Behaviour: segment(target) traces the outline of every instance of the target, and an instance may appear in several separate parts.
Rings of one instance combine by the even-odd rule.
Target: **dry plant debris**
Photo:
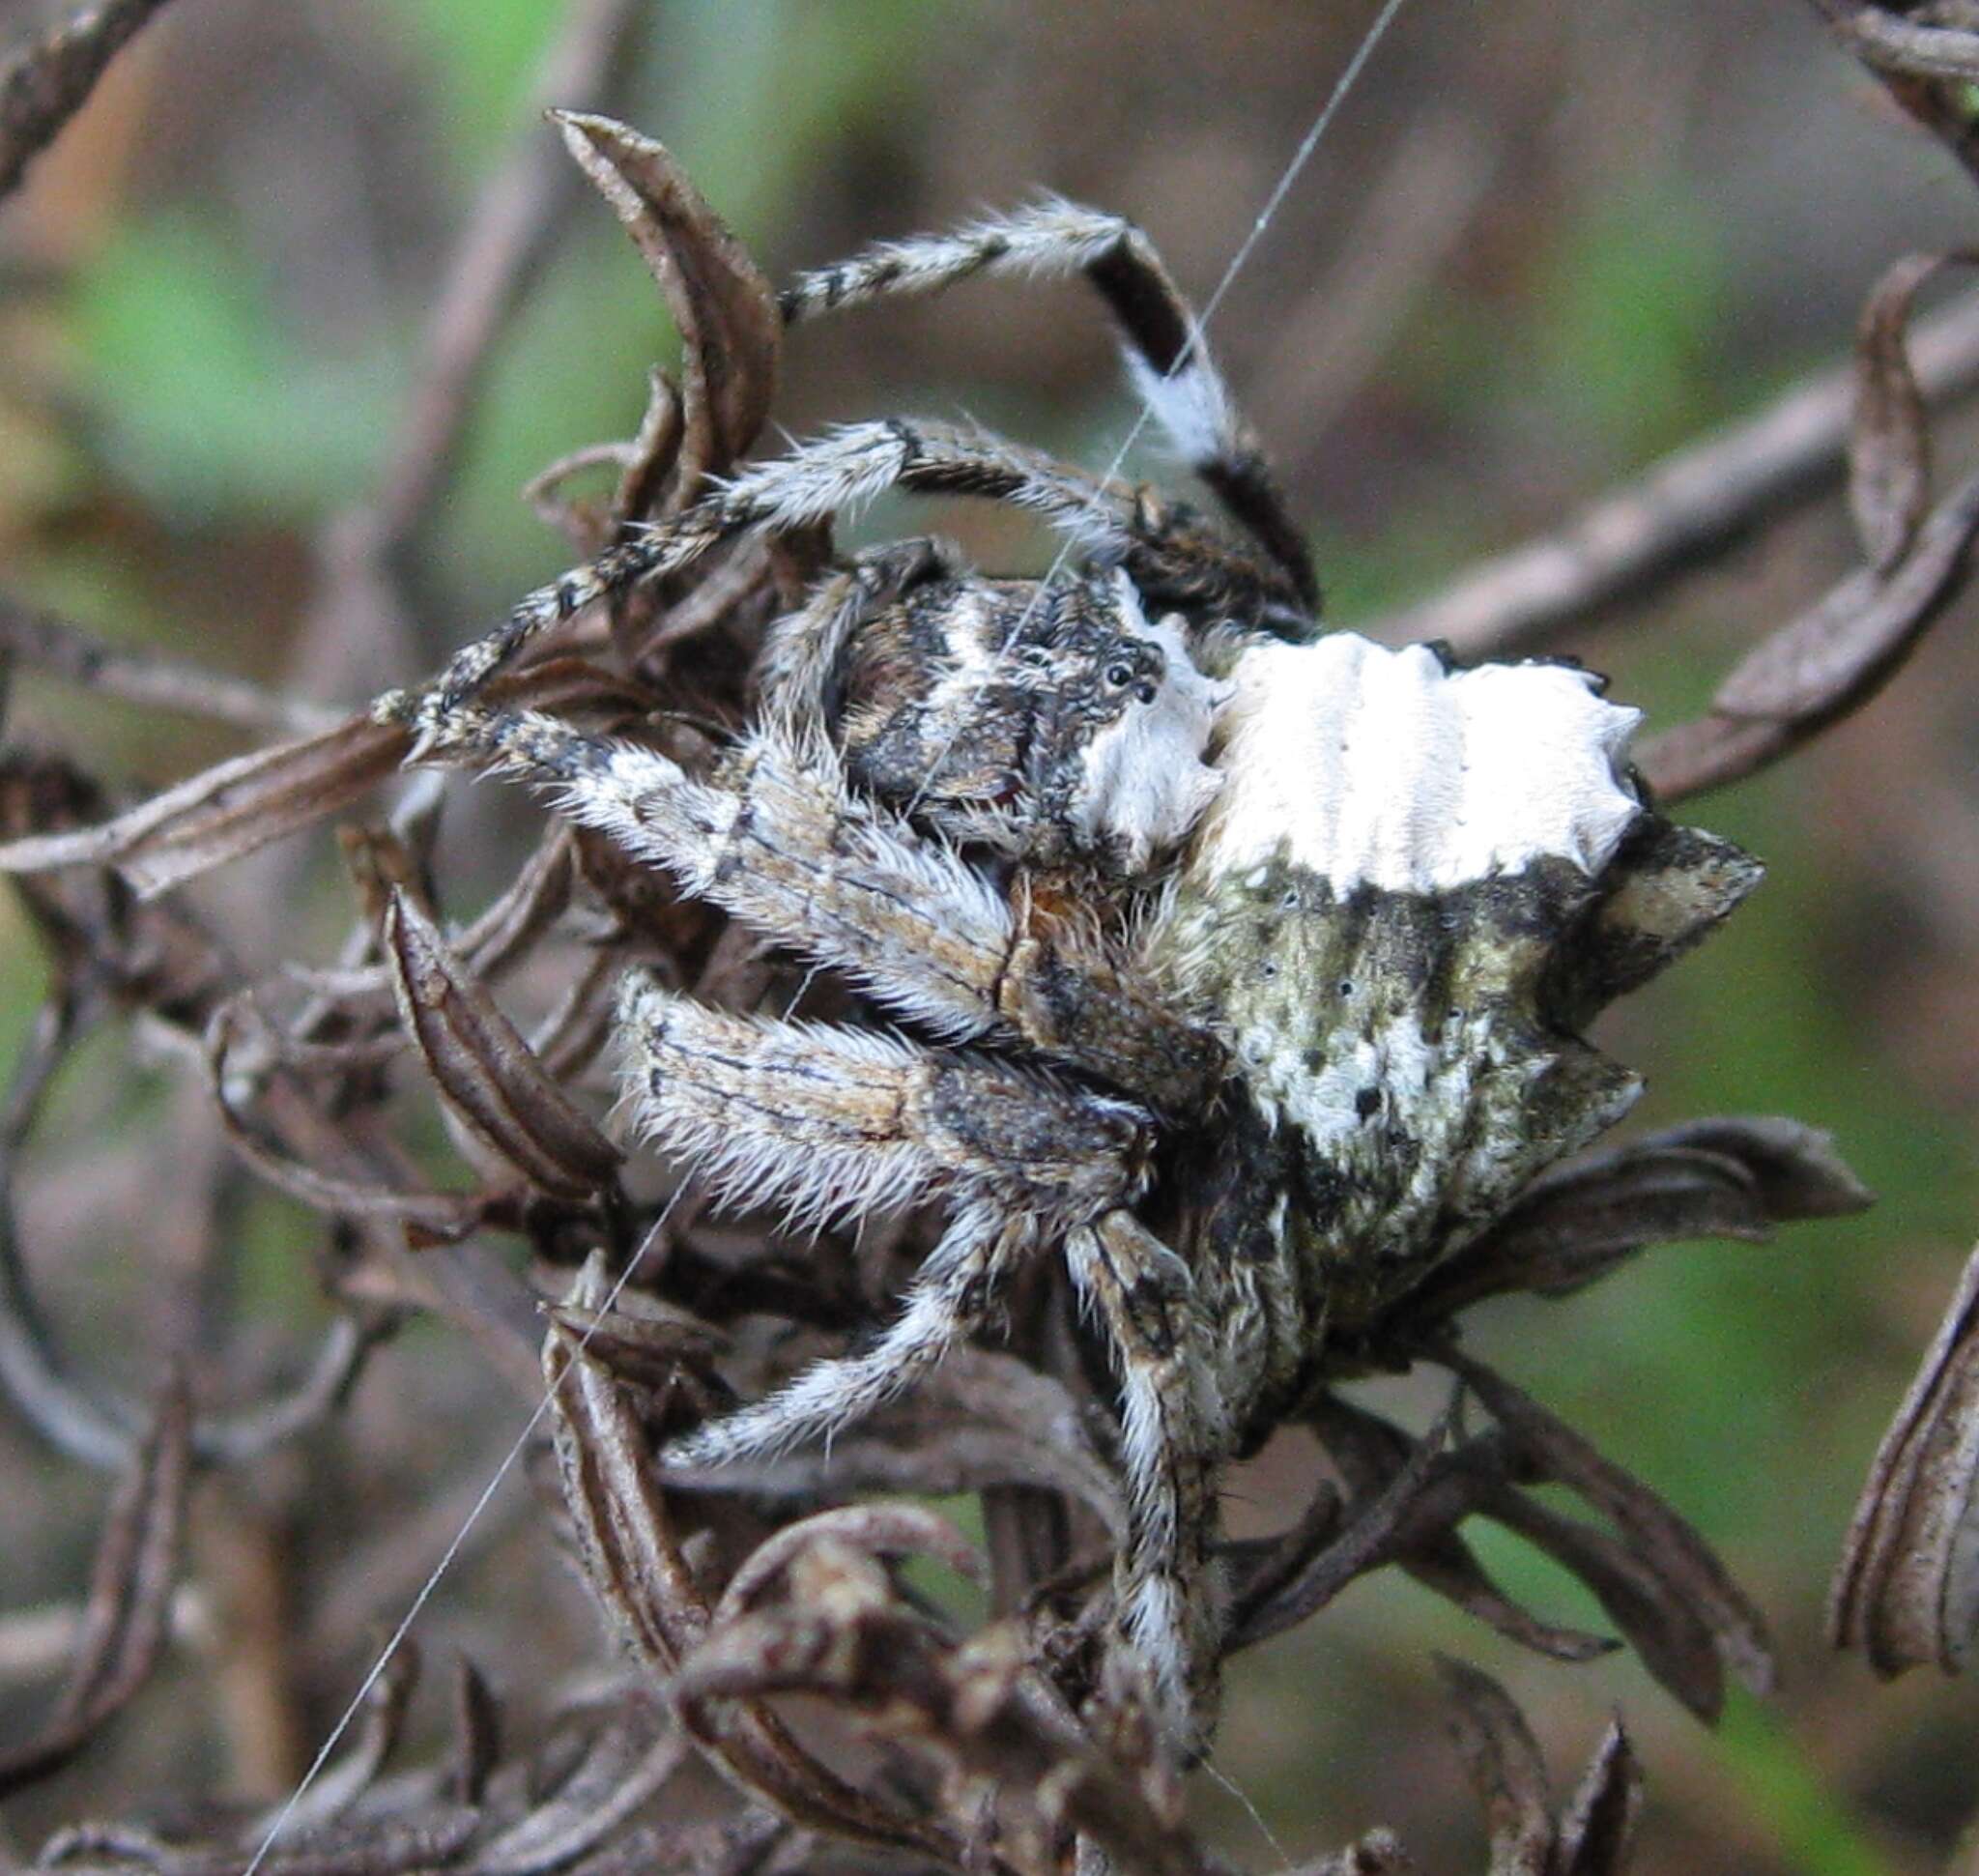
[[[160,1645],[193,1468],[238,1466],[324,1423],[359,1380],[365,1353],[416,1310],[437,1310],[478,1339],[503,1372],[548,1385],[557,1486],[541,1522],[569,1544],[617,1646],[608,1672],[518,1754],[479,1676],[461,1670],[454,1746],[439,1763],[399,1765],[416,1652],[399,1651],[358,1729],[260,1866],[274,1876],[765,1870],[828,1867],[1059,1873],[1078,1855],[1181,1876],[1225,1867],[1186,1827],[1178,1765],[1129,1690],[1106,1685],[1098,1645],[1124,1513],[1115,1407],[1047,1271],[1021,1297],[1005,1349],[969,1349],[833,1445],[674,1481],[652,1463],[670,1430],[773,1383],[873,1313],[927,1251],[926,1222],[815,1244],[705,1217],[693,1190],[645,1191],[589,1101],[619,973],[635,964],[731,1010],[788,1005],[802,974],[589,834],[552,826],[475,917],[448,917],[425,795],[345,835],[356,909],[339,963],[251,976],[199,916],[186,888],[261,848],[359,808],[408,756],[409,731],[92,645],[61,621],[0,605],[0,640],[16,655],[109,692],[294,736],[118,811],[65,759],[14,751],[0,775],[1,857],[52,959],[56,986],[0,1115],[0,1387],[54,1448],[119,1478],[69,1682],[38,1737],[0,1755],[0,1789],[68,1759],[138,1696]],[[1460,1343],[1462,1313],[1490,1296],[1569,1294],[1655,1244],[1704,1235],[1750,1239],[1868,1200],[1825,1136],[1780,1118],[1724,1117],[1610,1147],[1544,1173],[1495,1226],[1391,1309],[1364,1339],[1369,1368],[1440,1367],[1452,1380],[1448,1410],[1417,1434],[1327,1387],[1299,1407],[1332,1470],[1302,1517],[1273,1539],[1229,1544],[1232,1652],[1313,1618],[1370,1571],[1399,1568],[1507,1637],[1567,1662],[1626,1644],[1686,1708],[1714,1717],[1729,1675],[1764,1690],[1771,1662],[1760,1616],[1681,1515]],[[338,1318],[297,1389],[243,1408],[200,1403],[177,1375],[148,1410],[96,1393],[62,1356],[28,1287],[6,1199],[52,1074],[84,1032],[116,1019],[181,1060],[244,1163],[330,1221],[317,1272]],[[1721,686],[1707,715],[1652,744],[1644,766],[1667,798],[1745,776],[1863,704],[1968,584],[1979,478],[1932,504],[1925,405],[1905,331],[1934,256],[1900,261],[1871,297],[1856,349],[1847,464],[1864,564],[1812,612],[1762,640]],[[595,114],[559,115],[568,147],[633,237],[684,337],[678,377],[656,373],[640,433],[553,464],[531,496],[585,551],[610,554],[733,471],[771,413],[784,323],[771,288],[661,146]],[[701,725],[744,715],[762,629],[822,563],[823,542],[795,537],[715,555],[681,576],[623,592],[501,682],[496,703],[645,739],[689,767],[710,750]],[[1836,1595],[1836,1633],[1884,1668],[1964,1660],[1975,1602],[1962,1534],[1978,1460],[1970,1275],[1875,1469]],[[1560,1809],[1530,1730],[1501,1688],[1447,1663],[1453,1735],[1487,1819],[1492,1871],[1582,1876],[1622,1868],[1641,1774],[1618,1724]],[[1459,587],[1464,649],[1532,645],[1715,540],[1807,476],[1824,447],[1803,421],[1755,467],[1750,435],[1700,464],[1738,459],[1716,514],[1630,536],[1539,596],[1514,566]],[[1834,7],[1835,27],[1916,114],[1968,156],[1979,38],[1963,8]],[[498,249],[462,259],[470,345],[435,348],[442,395],[410,436],[405,487],[373,517],[371,553],[421,508],[544,215],[540,188]],[[34,1866],[229,1876],[265,1843],[270,1812],[212,1804],[169,1823],[76,1827],[44,1844]],[[13,62],[4,78],[0,190],[54,133],[147,8],[103,6]],[[1473,1517],[1505,1525],[1585,1582],[1621,1640],[1552,1625],[1496,1585],[1460,1530]],[[427,1099],[469,1171],[465,1187],[437,1187],[407,1141],[407,1099]],[[969,1631],[903,1566],[924,1556],[986,1585],[992,1615]],[[564,984],[558,1005],[527,1034],[495,995],[527,967]],[[590,7],[558,55],[596,77],[626,14]],[[1378,1833],[1310,1872],[1413,1869],[1398,1838]],[[923,1503],[872,1502],[870,1493],[977,1501],[981,1548]],[[607,501],[565,498],[564,483],[601,465],[617,474]],[[528,1246],[526,1282],[486,1252],[488,1231]]]

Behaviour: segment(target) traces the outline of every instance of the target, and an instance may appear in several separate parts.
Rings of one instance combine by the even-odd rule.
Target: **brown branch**
[[[1444,640],[1466,658],[1528,653],[1729,549],[1764,520],[1826,489],[1842,473],[1851,415],[1852,368],[1844,361],[1804,379],[1758,413],[1665,457],[1643,476],[1588,505],[1557,531],[1477,563],[1434,597],[1375,623],[1369,633],[1390,642]],[[1979,292],[1963,297],[1919,325],[1911,346],[1918,381],[1928,402],[1943,404],[1979,390]]]
[[[212,718],[253,730],[306,736],[342,722],[345,712],[276,695],[245,680],[138,651],[126,650],[100,643],[61,619],[0,594],[0,651],[102,695],[144,706]]]
[[[164,4],[166,0],[105,0],[73,14],[69,21],[0,66],[0,198],[14,191],[34,157],[48,145],[82,105],[114,56]]]

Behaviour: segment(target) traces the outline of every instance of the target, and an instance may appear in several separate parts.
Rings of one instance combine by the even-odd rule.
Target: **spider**
[[[381,699],[378,714],[416,729],[417,754],[504,772],[551,791],[558,808],[814,965],[843,973],[903,1026],[883,1030],[726,1013],[637,977],[621,994],[627,1091],[640,1130],[731,1204],[782,1207],[814,1227],[933,1200],[946,1224],[889,1322],[866,1342],[664,1448],[662,1464],[703,1469],[829,1436],[888,1400],[990,1323],[1026,1261],[1055,1253],[1111,1353],[1129,1515],[1111,1600],[1114,1658],[1135,1664],[1169,1739],[1191,1751],[1213,1721],[1222,1602],[1216,1553],[1219,1473],[1291,1415],[1319,1379],[1359,1362],[1384,1314],[1495,1219],[1536,1173],[1617,1120],[1640,1083],[1579,1037],[1601,1005],[1653,974],[1733,909],[1759,872],[1735,848],[1658,818],[1625,762],[1638,713],[1605,701],[1601,679],[1563,662],[1461,667],[1435,646],[1394,649],[1317,625],[1318,589],[1305,545],[1179,292],[1141,231],[1121,218],[1055,200],[950,234],[885,245],[798,280],[782,299],[787,323],[986,274],[1084,275],[1108,306],[1147,403],[1226,520],[968,429],[891,420],[848,425],[743,472],[688,509],[524,599],[502,629],[461,650],[433,688]],[[988,578],[930,539],[842,558],[766,638],[755,721],[704,774],[545,714],[478,704],[479,687],[526,644],[587,605],[677,571],[731,537],[817,528],[891,488],[1015,502],[1067,537],[1061,567],[1044,580]]]

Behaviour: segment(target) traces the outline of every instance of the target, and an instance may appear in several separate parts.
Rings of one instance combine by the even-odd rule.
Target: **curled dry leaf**
[[[1979,1252],[1975,1252],[1925,1357],[1875,1457],[1846,1540],[1829,1604],[1830,1636],[1838,1648],[1863,1648],[1877,1672],[1887,1678],[1926,1662],[1954,1673],[1967,1664],[1979,1618]]]
[[[1065,1866],[1062,1833],[1077,1833],[1110,1855],[1114,1867],[1160,1876],[1203,1876],[1207,1861],[1191,1836],[1132,1778],[1095,1750],[1067,1714],[1040,1698],[1029,1672],[1028,1651],[1010,1625],[996,1625],[964,1646],[953,1646],[898,1599],[884,1572],[867,1554],[826,1538],[798,1553],[787,1601],[717,1627],[684,1667],[676,1686],[684,1708],[731,1698],[795,1692],[823,1694],[859,1708],[884,1737],[926,1748],[1033,1814],[1028,1826],[1015,1819],[997,1833],[1007,1866],[1036,1876],[1053,1876]],[[960,1844],[948,1853],[967,1868],[975,1862]]]
[[[1822,8],[1851,50],[1866,64],[1886,74],[1961,85],[1979,83],[1979,33],[1904,16],[1914,9],[1869,4],[1841,4],[1841,0],[1820,0]]]
[[[631,1395],[568,1328],[554,1320],[543,1342],[543,1366],[553,1411],[552,1428],[566,1506],[590,1587],[638,1658],[662,1680],[672,1682],[709,1626],[709,1604],[682,1550],[653,1469],[644,1422]],[[682,1707],[686,1730],[752,1791],[799,1823],[869,1844],[884,1844],[940,1857],[953,1851],[942,1832],[854,1788],[801,1748],[776,1716],[753,1700],[706,1711]],[[580,1273],[565,1302],[578,1310],[599,1311],[609,1293],[602,1258],[594,1255]]]
[[[1649,1576],[1678,1591],[1681,1601],[1706,1625],[1719,1659],[1752,1691],[1765,1693],[1772,1685],[1773,1663],[1762,1618],[1695,1529],[1648,1487],[1606,1459],[1563,1422],[1491,1370],[1451,1348],[1443,1348],[1435,1358],[1459,1375],[1547,1478],[1568,1486],[1609,1520],[1625,1544],[1625,1554]]]
[[[68,1684],[40,1732],[24,1744],[0,1753],[0,1797],[18,1790],[69,1762],[136,1694],[155,1667],[167,1631],[171,1595],[178,1564],[191,1455],[191,1410],[184,1379],[174,1375],[159,1396],[150,1431],[133,1458],[113,1500],[99,1548]]]
[[[1393,1491],[1398,1479],[1413,1470],[1419,1484],[1392,1522],[1388,1540],[1363,1563],[1363,1571],[1392,1561],[1429,1589],[1522,1646],[1553,1659],[1579,1661],[1609,1654],[1618,1645],[1608,1638],[1545,1622],[1505,1596],[1455,1528],[1472,1512],[1490,1510],[1509,1493],[1506,1449],[1500,1434],[1474,1438],[1424,1466],[1422,1448],[1445,1436],[1436,1429],[1420,1443],[1395,1425],[1331,1394],[1315,1403],[1310,1422],[1360,1506]],[[1248,1611],[1244,1637],[1294,1615],[1288,1599],[1297,1578],[1281,1557],[1266,1600],[1266,1573],[1255,1573],[1239,1592],[1238,1607]],[[1297,1528],[1279,1542],[1284,1550],[1295,1550],[1303,1532]],[[1313,1544],[1325,1540],[1323,1528],[1313,1535]]]
[[[782,328],[773,292],[759,269],[662,145],[607,117],[553,112],[573,157],[618,216],[657,281],[683,339],[679,476],[672,501],[691,500],[705,476],[724,475],[752,444],[766,418],[775,384]]]
[[[26,872],[81,864],[112,865],[147,899],[345,807],[392,772],[410,745],[407,731],[356,717],[323,734],[293,740],[218,764],[100,826],[17,840],[0,847],[0,871]]]
[[[1761,642],[1720,685],[1707,715],[1655,737],[1638,754],[1642,770],[1657,794],[1668,801],[1750,774],[1867,701],[1903,662],[1919,639],[1966,583],[1973,536],[1979,530],[1979,477],[1968,480],[1929,510],[1930,461],[1923,399],[1905,334],[1918,288],[1947,262],[1969,263],[1975,256],[1963,254],[1907,256],[1886,272],[1865,305],[1855,353],[1850,447],[1850,497],[1866,562],[1801,616]]]
[[[203,1049],[213,1100],[230,1143],[245,1162],[272,1183],[315,1208],[354,1218],[401,1221],[441,1241],[456,1239],[473,1229],[487,1210],[483,1195],[414,1190],[325,1171],[264,1140],[243,1111],[228,1058],[247,1017],[244,1004],[238,997],[221,1006],[211,1022]],[[311,1131],[331,1132],[327,1125]]]
[[[356,715],[326,732],[268,747],[211,766],[107,823],[70,831],[37,833],[0,845],[0,872],[26,873],[80,865],[111,865],[147,900],[339,811],[395,772],[412,745],[408,730]],[[645,689],[573,658],[546,659],[505,682],[490,686],[490,702],[524,704],[550,710],[649,708],[654,701]]]
[[[1654,737],[1640,753],[1640,766],[1657,796],[1667,802],[1749,774],[1868,700],[1897,670],[1925,631],[1965,587],[1974,534],[1979,533],[1979,477],[1972,477],[1940,502],[1918,532],[1910,550],[1887,576],[1866,567],[1847,577],[1808,612],[1763,642],[1724,681],[1707,716]]]
[[[840,1508],[816,1514],[780,1529],[756,1548],[731,1576],[714,1615],[717,1622],[734,1619],[754,1602],[811,1545],[829,1542],[869,1556],[896,1556],[919,1553],[933,1557],[970,1580],[981,1583],[986,1573],[980,1552],[946,1519],[914,1505],[881,1504]]]
[[[1451,1731],[1486,1816],[1490,1836],[1490,1876],[1622,1876],[1641,1802],[1641,1770],[1620,1724],[1611,1723],[1563,1812],[1556,1820],[1540,1749],[1517,1706],[1496,1681],[1466,1664],[1439,1656],[1436,1660],[1449,1696]]]
[[[448,1779],[451,1795],[464,1804],[480,1805],[486,1795],[487,1784],[502,1757],[501,1711],[485,1677],[473,1661],[464,1658],[457,1665],[454,1681],[452,1764]]]
[[[1432,1276],[1406,1309],[1412,1318],[1426,1320],[1454,1313],[1488,1295],[1518,1291],[1557,1297],[1579,1289],[1651,1244],[1713,1238],[1764,1242],[1777,1223],[1850,1214],[1866,1208],[1874,1198],[1842,1160],[1829,1134],[1784,1117],[1729,1116],[1688,1123],[1590,1155],[1540,1175],[1501,1222]]]
[[[1643,1798],[1643,1771],[1620,1720],[1610,1724],[1560,1821],[1555,1857],[1557,1876],[1620,1876],[1625,1867]]]
[[[1917,291],[1954,256],[1917,253],[1891,266],[1873,290],[1862,314],[1855,354],[1854,400],[1850,442],[1850,503],[1866,559],[1875,573],[1888,575],[1909,549],[1930,504],[1930,452],[1923,399],[1905,340],[1909,314]]]
[[[1687,1710],[1707,1723],[1714,1723],[1724,1706],[1725,1667],[1709,1626],[1688,1598],[1685,1587],[1660,1573],[1612,1534],[1583,1520],[1566,1516],[1525,1492],[1506,1490],[1490,1499],[1487,1514],[1575,1575],[1592,1593],[1651,1676]]]
[[[687,1741],[659,1715],[634,1713],[601,1728],[577,1767],[544,1802],[475,1854],[471,1866],[473,1876],[529,1876],[568,1864],[610,1838],[675,1775],[687,1757]]]
[[[1842,1158],[1831,1133],[1784,1116],[1721,1116],[1682,1123],[1649,1137],[1643,1144],[1681,1151],[1704,1151],[1733,1161],[1752,1182],[1766,1218],[1774,1223],[1846,1216],[1865,1211],[1876,1198]]]
[[[439,931],[405,892],[393,889],[387,908],[383,932],[402,1019],[448,1109],[481,1140],[544,1193],[574,1201],[588,1200],[613,1185],[623,1155],[550,1076],[479,981],[465,968]]]
[[[283,1827],[300,1833],[321,1829],[350,1814],[376,1783],[404,1738],[412,1700],[420,1680],[422,1658],[416,1643],[405,1636],[382,1660],[377,1676],[365,1688],[362,1709],[346,1748],[301,1796]],[[275,1821],[270,1816],[255,1833],[257,1840]]]
[[[1250,1586],[1250,1606],[1237,1614],[1229,1644],[1233,1649],[1259,1641],[1316,1613],[1358,1577],[1394,1556],[1397,1537],[1455,1428],[1460,1402],[1460,1390],[1451,1400],[1432,1429],[1375,1492],[1360,1495],[1342,1529],[1317,1519],[1304,1520],[1291,1536],[1295,1545],[1316,1538],[1319,1544],[1303,1558],[1275,1557]]]
[[[1435,1661],[1448,1696],[1448,1726],[1486,1817],[1490,1840],[1490,1876],[1551,1876],[1556,1833],[1543,1756],[1517,1706],[1495,1680],[1464,1663],[1440,1655]]]

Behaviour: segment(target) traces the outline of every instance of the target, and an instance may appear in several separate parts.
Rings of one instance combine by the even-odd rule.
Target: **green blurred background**
[[[1644,1871],[1917,1871],[1939,1868],[1979,1794],[1979,1689],[1918,1676],[1888,1688],[1821,1640],[1824,1586],[1864,1467],[1979,1225],[1972,1131],[1979,1101],[1979,653],[1966,606],[1867,713],[1761,781],[1696,804],[1695,817],[1764,855],[1770,880],[1723,938],[1612,1019],[1606,1045],[1651,1080],[1636,1128],[1712,1111],[1784,1111],[1831,1129],[1881,1202],[1865,1218],[1789,1231],[1776,1246],[1666,1250],[1570,1303],[1506,1303],[1477,1325],[1483,1350],[1697,1519],[1777,1624],[1785,1686],[1707,1734],[1620,1658],[1579,1670],[1522,1659],[1399,1578],[1360,1585],[1320,1623],[1240,1660],[1217,1764],[1294,1858],[1393,1822],[1432,1868],[1475,1857],[1478,1834],[1443,1725],[1429,1650],[1456,1651],[1508,1680],[1564,1777],[1620,1707],[1650,1770]],[[1219,314],[1211,336],[1309,518],[1338,623],[1377,617],[1845,349],[1867,287],[1897,254],[1971,238],[1979,198],[1789,0],[1412,0]],[[369,493],[417,363],[417,331],[478,181],[530,128],[523,100],[562,10],[549,0],[177,0],[0,217],[0,549],[7,587],[114,638],[345,699],[406,677],[405,648],[299,644],[328,530]],[[1133,214],[1198,299],[1212,288],[1373,13],[1373,6],[772,4],[658,4],[621,113],[668,142],[774,275],[1049,188]],[[9,1813],[17,1845],[68,1817],[140,1809],[161,1792],[277,1777],[335,1710],[520,1419],[467,1347],[425,1327],[377,1358],[342,1434],[209,1491],[188,1637],[110,1746]],[[499,355],[460,469],[416,555],[421,647],[454,644],[566,558],[516,492],[553,455],[632,428],[671,329],[604,206],[574,194],[568,229]],[[987,287],[804,333],[790,351],[777,418],[790,431],[892,410],[975,417],[1090,464],[1105,462],[1131,418],[1099,320],[1075,291]],[[22,1198],[31,1257],[72,1342],[131,1389],[145,1381],[148,1222],[187,1151],[146,1077],[93,1075],[75,1065]],[[1832,496],[1572,644],[1660,724],[1697,708],[1740,647],[1818,594],[1850,561],[1851,537]],[[593,1649],[588,1616],[513,1493],[424,1626],[434,1650],[469,1646],[522,1693]],[[101,1491],[0,1417],[0,1610],[38,1609],[76,1595]],[[167,780],[241,743],[21,677],[10,732],[72,748],[121,786]],[[274,1362],[315,1320],[299,1214],[270,1200],[239,1220],[242,1308]],[[330,842],[315,839],[312,885],[239,914],[252,955],[326,958],[337,928]],[[40,961],[0,905],[0,1031],[11,1048],[40,996]],[[1007,516],[954,509],[936,520],[990,563],[1037,565],[1042,544]],[[1485,1532],[1488,1561],[1552,1613],[1600,1623],[1547,1565]],[[1280,1523],[1305,1473],[1281,1451],[1234,1486],[1240,1528]],[[301,1637],[273,1694],[232,1658],[226,1634],[260,1621]],[[1199,1801],[1221,1844],[1253,1868],[1280,1861],[1232,1795],[1205,1779]],[[1936,432],[1946,468],[1979,454],[1979,425],[1954,412]],[[0,27],[22,36],[57,10],[0,0]],[[0,1681],[0,1717],[26,1721],[37,1688]]]

